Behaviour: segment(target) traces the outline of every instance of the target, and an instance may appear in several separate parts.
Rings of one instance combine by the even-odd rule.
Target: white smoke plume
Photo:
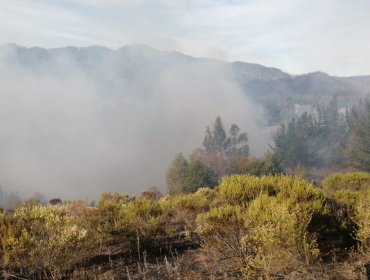
[[[261,153],[267,149],[267,137],[260,132],[261,128],[257,125],[261,115],[261,109],[251,102],[233,81],[230,73],[224,63],[208,60],[196,60],[182,57],[157,69],[158,65],[149,61],[144,63],[135,61],[135,65],[130,65],[136,58],[135,54],[130,54],[130,60],[116,61],[118,52],[98,48],[78,49],[79,55],[88,55],[94,51],[104,53],[83,61],[84,65],[74,56],[69,55],[71,49],[53,50],[52,58],[44,59],[43,55],[50,55],[50,51],[34,49],[36,55],[20,59],[18,48],[11,45],[0,50],[0,184],[5,188],[27,196],[39,191],[50,197],[75,198],[96,198],[104,191],[115,191],[123,193],[136,194],[147,187],[156,186],[161,190],[165,190],[165,172],[176,153],[181,152],[188,154],[194,149],[201,146],[206,126],[212,125],[216,116],[221,116],[226,131],[233,122],[249,135],[252,154]],[[152,51],[138,47],[141,57],[156,55]],[[127,71],[123,73],[118,69],[122,65]],[[171,62],[178,54],[172,54]]]

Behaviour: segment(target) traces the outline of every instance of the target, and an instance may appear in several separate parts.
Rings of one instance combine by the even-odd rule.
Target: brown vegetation
[[[369,175],[365,173],[333,174],[324,180],[323,189],[315,188],[308,182],[300,178],[280,175],[259,177],[244,175],[225,176],[216,189],[201,188],[195,193],[161,197],[153,190],[144,192],[137,198],[118,194],[104,193],[96,206],[92,207],[80,200],[62,205],[25,205],[11,212],[0,214],[1,260],[2,278],[7,279],[367,279],[370,259],[370,204]]]

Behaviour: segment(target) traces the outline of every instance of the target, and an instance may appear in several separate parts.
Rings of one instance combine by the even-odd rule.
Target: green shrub
[[[343,254],[352,248],[356,248],[357,242],[354,237],[357,231],[358,227],[351,217],[351,209],[345,200],[358,201],[357,197],[344,192],[341,196],[344,204],[325,196],[324,192],[314,187],[304,179],[285,175],[259,177],[244,175],[235,175],[224,178],[217,190],[219,206],[198,216],[197,222],[198,226],[197,231],[210,252],[217,251],[219,255],[223,255],[227,248],[233,247],[234,255],[239,255],[239,265],[241,264],[247,277],[255,278],[262,277],[269,277],[280,274],[286,275],[296,270],[296,265],[303,269],[321,258],[331,258],[337,253]],[[364,234],[360,237],[367,236],[367,226],[364,218],[356,217],[363,222]],[[244,234],[240,240],[240,232]],[[242,244],[239,248],[235,244]],[[241,227],[239,221],[243,222]]]
[[[310,235],[307,229],[311,219],[313,210],[308,206],[302,207],[302,205],[293,204],[288,200],[281,197],[273,197],[263,194],[253,200],[243,216],[244,224],[248,234],[243,237],[243,246],[247,252],[249,252],[244,269],[245,274],[252,277],[272,276],[283,272],[285,273],[294,270],[295,266],[307,265],[318,258],[319,253],[314,236]]]
[[[166,227],[169,226],[168,222],[171,215],[171,211],[157,201],[146,199],[136,199],[122,206],[119,212],[119,219],[118,226],[126,230],[125,235],[131,240],[136,240],[137,237],[144,243],[155,242],[166,237]]]
[[[335,192],[339,190],[346,189],[352,191],[359,191],[366,190],[370,188],[370,174],[365,172],[354,172],[352,173],[338,173],[331,175],[327,177],[323,180],[323,188],[327,193],[331,193]]]
[[[354,218],[358,226],[357,237],[358,239],[361,243],[364,249],[368,249],[370,246],[370,191],[369,191],[362,193],[364,194],[360,196],[356,209],[356,213]]]
[[[197,213],[203,212],[209,208],[216,195],[215,189],[204,188],[200,188],[197,192],[190,194],[186,194],[175,196],[169,197],[166,199],[167,203],[172,207],[178,210],[186,210],[190,212]]]
[[[305,180],[300,178],[283,175],[268,175],[260,177],[245,175],[234,175],[232,176],[224,177],[218,189],[220,200],[232,204],[241,205],[246,204],[261,194],[266,194],[270,196],[280,196],[291,199],[297,202],[319,198],[323,196],[321,192],[310,184]]]
[[[5,232],[3,230],[1,240],[3,251],[2,260],[5,267],[17,271],[21,271],[23,275],[28,276],[46,274],[56,274],[60,273],[71,265],[71,259],[78,260],[77,252],[87,238],[88,233],[85,229],[71,221],[64,206],[55,206],[47,207],[39,205],[31,207],[22,207],[16,210],[13,215],[8,215],[6,220],[7,228]]]
[[[110,235],[117,236],[126,230],[122,228],[122,224],[120,220],[119,213],[122,207],[123,207],[131,201],[127,195],[121,195],[117,193],[103,193],[99,201],[92,221],[96,226],[96,232],[100,237],[102,239],[112,236]]]
[[[341,214],[341,228],[346,230],[359,241],[363,249],[370,247],[370,174],[363,172],[353,172],[355,173],[334,174],[324,179],[323,183],[323,187],[325,191],[335,202],[339,204],[339,208],[336,212]]]
[[[165,205],[173,211],[173,215],[171,221],[171,223],[177,227],[177,231],[181,234],[181,233],[188,237],[191,237],[195,231],[196,227],[195,221],[197,216],[198,215],[207,211],[210,209],[211,205],[215,203],[216,192],[214,189],[204,188],[200,188],[197,192],[190,194],[186,194],[174,196],[170,196],[164,197],[161,201],[162,205]]]
[[[101,237],[101,243],[107,242],[110,243],[116,241],[127,245],[127,249],[135,249],[138,238],[143,245],[151,243],[155,245],[167,237],[165,234],[171,232],[169,221],[172,215],[172,211],[166,204],[159,201],[144,197],[136,198],[131,198],[117,194],[105,193],[99,201],[95,216],[98,231]]]
[[[244,175],[231,175],[223,178],[218,188],[218,194],[221,201],[235,205],[244,205],[246,204],[261,194],[265,194],[276,195],[275,184],[276,186],[276,178],[273,176],[266,176],[260,177]]]
[[[61,206],[23,206],[11,213],[0,212],[0,241],[1,269],[27,279],[50,278],[61,279],[64,272],[96,257],[100,257],[113,251],[119,254],[147,251],[149,255],[162,245],[190,244],[202,247],[196,254],[207,264],[214,263],[210,277],[219,273],[252,279],[274,279],[284,277],[288,279],[326,279],[328,272],[315,273],[315,269],[329,266],[321,260],[347,260],[352,256],[366,256],[370,247],[370,193],[366,180],[358,179],[367,177],[347,174],[341,179],[329,179],[324,191],[301,178],[283,175],[257,177],[246,175],[235,175],[224,178],[216,189],[201,188],[196,193],[162,197],[158,201],[151,192],[138,198],[105,192],[96,207],[88,207],[84,201],[77,201]]]

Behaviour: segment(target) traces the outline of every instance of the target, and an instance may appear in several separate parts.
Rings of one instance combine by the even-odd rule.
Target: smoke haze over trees
[[[227,121],[234,120],[248,128],[256,138],[250,140],[256,151],[263,151],[267,144],[267,137],[262,141],[256,139],[261,135],[258,120],[263,110],[245,97],[239,86],[230,77],[230,72],[217,62],[198,60],[176,53],[162,53],[146,47],[130,47],[115,51],[97,47],[86,49],[69,48],[52,50],[29,49],[9,45],[1,47],[0,80],[0,116],[3,121],[0,130],[0,183],[6,188],[30,195],[36,191],[55,197],[98,196],[102,190],[135,193],[152,185],[164,189],[165,172],[174,155],[181,150],[187,153],[193,150],[202,139],[205,125],[211,122],[219,113]]]
[[[163,52],[144,46],[129,46],[115,51],[102,47],[76,48],[72,47],[57,49],[25,48],[9,44],[0,47],[0,115],[2,122],[0,129],[0,184],[5,188],[29,195],[37,191],[53,197],[96,197],[102,190],[135,193],[152,185],[164,190],[165,173],[173,157],[181,151],[187,156],[202,142],[206,125],[214,121],[215,116],[221,116],[228,129],[234,121],[248,133],[248,149],[243,151],[251,158],[262,155],[267,151],[276,127],[282,123],[288,125],[294,116],[297,120],[307,111],[306,125],[314,125],[308,114],[314,111],[318,104],[326,104],[336,95],[339,109],[356,103],[358,98],[366,95],[370,86],[370,78],[365,76],[345,78],[333,77],[321,72],[295,76],[285,73],[278,69],[240,62],[230,63],[207,59],[199,59],[175,52]],[[244,137],[234,125],[227,140],[221,135],[215,135],[227,143],[242,143]],[[242,147],[238,144],[223,152],[232,154]],[[330,132],[325,139],[337,139],[335,132]],[[275,164],[270,163],[258,162],[268,169]],[[205,149],[221,149],[215,141],[216,146],[209,146]],[[192,156],[200,158],[203,154],[199,153]],[[316,143],[307,142],[313,148]]]

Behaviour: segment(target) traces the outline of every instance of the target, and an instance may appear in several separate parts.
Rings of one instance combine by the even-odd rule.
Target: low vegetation
[[[322,189],[301,178],[284,175],[267,175],[259,177],[250,175],[234,175],[224,177],[214,189],[200,188],[195,193],[168,195],[158,198],[156,191],[147,191],[137,198],[119,194],[104,193],[95,207],[79,201],[57,205],[25,204],[11,211],[3,211],[0,215],[1,258],[2,278],[7,279],[368,279],[370,259],[370,175],[366,173],[333,174],[324,180]]]

